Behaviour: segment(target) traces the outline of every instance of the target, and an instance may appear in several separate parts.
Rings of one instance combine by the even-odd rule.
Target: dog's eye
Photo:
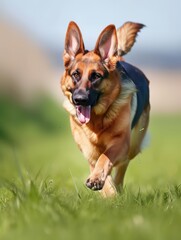
[[[92,72],[90,76],[90,81],[93,83],[98,81],[102,79],[102,75],[101,74],[96,72]]]
[[[79,71],[77,70],[73,72],[71,76],[72,78],[75,83],[79,81],[80,81],[81,77],[81,75]]]

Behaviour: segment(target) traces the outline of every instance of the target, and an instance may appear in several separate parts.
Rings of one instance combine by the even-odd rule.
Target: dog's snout
[[[80,105],[84,106],[88,105],[89,100],[88,95],[89,94],[85,91],[81,89],[78,89],[74,91],[72,98],[74,104],[76,105]]]
[[[87,105],[88,99],[86,96],[83,96],[79,94],[80,95],[77,95],[73,97],[73,101],[75,105],[84,105],[82,106]]]

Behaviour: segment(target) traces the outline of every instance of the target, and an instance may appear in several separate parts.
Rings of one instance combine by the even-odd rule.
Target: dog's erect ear
[[[84,45],[82,35],[80,30],[78,26],[75,22],[73,22],[73,21],[69,23],[67,31],[65,40],[64,57],[64,65],[67,66],[69,65],[70,61],[74,59],[76,55],[80,53],[84,53],[85,49],[84,50]]]
[[[129,52],[131,49],[136,40],[138,33],[145,25],[139,23],[129,22],[125,22],[118,30],[117,28],[118,46],[118,55],[121,56],[122,56]]]
[[[99,36],[95,47],[94,52],[100,56],[102,60],[108,60],[114,56],[117,52],[117,38],[116,29],[114,25],[109,25],[103,30]]]

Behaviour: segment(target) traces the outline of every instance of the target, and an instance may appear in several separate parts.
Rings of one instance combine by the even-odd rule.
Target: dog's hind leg
[[[100,190],[101,195],[104,197],[113,197],[117,195],[117,191],[115,186],[114,183],[114,182],[111,175],[108,175],[105,182],[104,186],[102,190]]]
[[[107,176],[103,189],[100,191],[103,197],[112,197],[116,196],[119,191],[120,193],[123,188],[124,177],[128,166],[129,165],[129,161],[127,161],[115,167],[115,175],[113,179],[111,175],[109,175]]]
[[[124,178],[127,168],[129,164],[129,161],[125,161],[127,162],[122,163],[115,167],[115,171],[114,182],[116,187],[118,191],[121,191],[123,187]]]

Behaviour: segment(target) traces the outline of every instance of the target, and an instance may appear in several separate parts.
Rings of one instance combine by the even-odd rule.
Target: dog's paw
[[[91,177],[87,179],[86,184],[87,187],[95,191],[100,190],[103,188],[105,182],[106,181],[101,178],[96,177],[94,178],[95,177]]]

